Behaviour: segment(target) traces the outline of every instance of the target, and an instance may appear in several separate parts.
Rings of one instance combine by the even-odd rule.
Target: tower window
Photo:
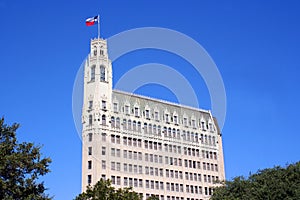
[[[103,100],[102,103],[102,109],[105,110],[106,110],[106,101]]]
[[[100,67],[100,80],[101,82],[105,82],[105,78],[106,74],[105,73],[105,68],[102,64]]]
[[[96,56],[97,54],[97,48],[98,47],[94,46],[93,55]]]
[[[95,66],[94,64],[91,68],[91,79],[89,80],[94,81],[95,81]]]
[[[89,101],[89,109],[92,109],[93,105],[93,101]]]
[[[92,115],[89,115],[89,125],[92,125]]]
[[[88,175],[87,178],[87,183],[90,185],[92,182],[92,175]]]
[[[88,147],[88,155],[92,155],[92,147]]]
[[[92,161],[88,161],[88,169],[92,169]]]
[[[92,138],[93,134],[91,133],[89,133],[88,136],[88,141],[91,142],[92,140]]]
[[[104,56],[102,55],[104,55],[104,51],[101,49],[100,51],[100,55]]]

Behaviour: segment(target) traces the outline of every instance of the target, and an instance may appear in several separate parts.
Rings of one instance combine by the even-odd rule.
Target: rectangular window
[[[115,176],[111,176],[111,180],[112,184],[116,184],[116,181]]]
[[[154,116],[156,121],[159,121],[159,112],[157,111],[156,110]]]
[[[102,169],[106,169],[106,161],[104,160],[102,160]]]
[[[129,172],[132,172],[132,164],[129,164]]]
[[[89,106],[87,107],[91,110],[93,106],[93,101],[89,101]]]
[[[116,114],[118,111],[118,104],[117,103],[113,103],[113,110]]]
[[[92,155],[92,147],[88,147],[88,155]]]
[[[121,165],[118,161],[116,164],[116,170],[119,171],[121,170]]]
[[[106,153],[106,147],[102,147],[102,155],[105,155]]]
[[[111,162],[111,170],[113,170],[114,172],[115,168],[115,162]]]
[[[93,135],[94,134],[90,133],[88,135],[88,141],[91,142],[92,140]]]
[[[106,105],[106,101],[102,100],[102,109],[105,110],[106,110],[107,106]]]
[[[145,115],[146,119],[150,119],[150,111],[149,110],[145,110]]]
[[[139,109],[140,108],[136,107],[134,109],[134,115],[137,117],[139,117]]]
[[[124,172],[127,172],[128,168],[127,170],[127,164],[125,163],[124,162],[123,167]]]
[[[92,182],[92,175],[88,175],[87,178],[87,182],[89,186]]]
[[[92,125],[93,119],[92,115],[89,115],[89,125]]]
[[[88,161],[88,169],[92,169],[92,161]]]
[[[102,141],[105,142],[106,140],[106,134],[104,133],[100,134],[102,135]]]
[[[117,176],[117,185],[121,185],[121,177],[119,176]]]
[[[119,157],[120,157],[121,150],[120,149],[116,149],[116,156]]]
[[[127,105],[125,105],[125,114],[127,115],[131,114],[129,112],[129,106]]]
[[[115,148],[111,148],[111,156],[115,156]]]

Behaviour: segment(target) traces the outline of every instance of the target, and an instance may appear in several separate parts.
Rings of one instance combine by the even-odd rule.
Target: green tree
[[[4,118],[1,118],[0,121],[0,199],[7,200],[46,200],[51,199],[44,193],[46,189],[43,182],[38,182],[39,176],[42,176],[49,172],[48,166],[51,162],[50,158],[41,158],[40,146],[36,146],[32,143],[18,143],[16,136],[16,131],[20,124],[14,124],[11,126],[4,124]]]
[[[93,187],[89,186],[87,187],[86,191],[82,193],[75,198],[75,200],[141,200],[142,198],[141,196],[132,190],[132,188],[115,189],[111,184],[111,180],[106,180],[100,179]]]
[[[159,197],[154,195],[151,195],[151,196],[146,199],[148,200],[159,200]]]
[[[261,170],[254,174],[250,175],[247,179],[243,177],[236,177],[231,181],[227,181],[220,187],[215,188],[214,192],[210,200],[241,200],[245,199],[264,200],[282,199],[287,200],[300,200],[300,162],[297,163],[289,165],[285,168],[278,166],[272,168]]]

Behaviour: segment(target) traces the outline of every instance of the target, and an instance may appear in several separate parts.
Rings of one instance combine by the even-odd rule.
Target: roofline
[[[155,101],[161,103],[168,104],[173,106],[177,106],[178,107],[187,109],[200,112],[206,113],[210,115],[212,117],[211,111],[193,107],[191,106],[184,105],[177,103],[164,100],[158,99],[151,97],[127,92],[115,89],[113,89],[113,93],[114,92],[118,93],[132,96],[136,97],[150,100]]]

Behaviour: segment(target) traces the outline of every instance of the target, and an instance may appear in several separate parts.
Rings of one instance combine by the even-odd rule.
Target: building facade
[[[87,185],[94,185],[100,178],[110,179],[115,188],[132,186],[135,192],[143,194],[143,200],[153,194],[158,196],[160,200],[192,200],[209,199],[216,181],[225,179],[223,155],[221,134],[216,120],[209,111],[124,92],[112,89],[112,64],[108,57],[107,44],[105,40],[98,38],[91,40],[90,53],[84,67],[84,98],[82,112],[82,192],[86,189]]]

